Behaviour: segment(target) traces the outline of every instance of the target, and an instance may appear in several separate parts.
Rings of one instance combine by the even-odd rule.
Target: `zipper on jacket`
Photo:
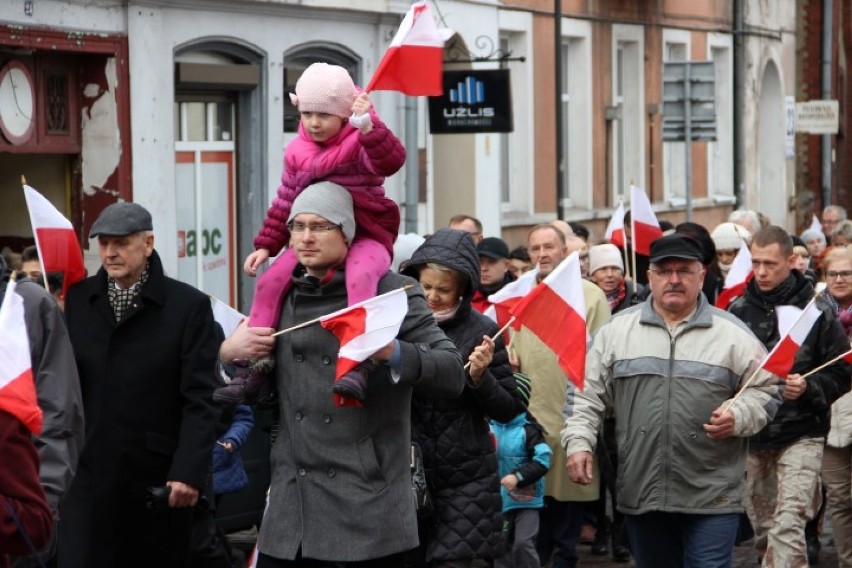
[[[676,338],[674,334],[669,329],[670,341],[669,370],[667,380],[667,392],[664,416],[665,422],[662,426],[664,442],[663,446],[664,456],[663,489],[663,510],[666,510],[668,498],[668,482],[670,474],[671,461],[670,424],[669,407],[671,399],[671,390],[674,373],[674,362]]]

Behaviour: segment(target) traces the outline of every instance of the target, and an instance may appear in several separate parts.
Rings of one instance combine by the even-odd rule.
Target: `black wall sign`
[[[513,127],[509,70],[467,70],[465,71],[444,71],[443,76],[444,95],[437,97],[429,97],[430,133],[435,134],[502,132],[513,132]]]

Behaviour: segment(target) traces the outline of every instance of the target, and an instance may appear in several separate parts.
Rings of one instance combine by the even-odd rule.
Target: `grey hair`
[[[737,224],[744,219],[750,219],[754,232],[756,232],[762,228],[762,224],[756,212],[752,210],[736,210],[731,212],[728,218],[728,221]]]
[[[848,241],[852,241],[852,221],[846,220],[841,220],[835,228],[831,232],[832,237],[839,235],[844,236]]]
[[[847,219],[847,212],[845,208],[838,205],[827,205],[823,210],[823,214],[828,211],[837,213],[839,222]]]

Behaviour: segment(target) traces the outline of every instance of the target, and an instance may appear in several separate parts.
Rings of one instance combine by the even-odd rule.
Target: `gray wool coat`
[[[414,283],[408,294],[408,311],[399,334],[402,371],[399,383],[393,384],[388,366],[380,364],[369,375],[366,403],[361,407],[334,407],[332,389],[339,343],[335,336],[316,324],[281,336],[275,350],[276,364],[275,377],[279,394],[280,414],[279,436],[272,450],[272,480],[268,507],[260,533],[259,550],[268,556],[293,560],[301,547],[302,557],[328,561],[361,561],[379,558],[414,548],[418,544],[417,523],[411,489],[409,458],[411,397],[413,389],[448,399],[460,395],[465,381],[459,352],[438,327],[419,286],[410,278],[390,273],[380,281],[379,294]],[[347,302],[343,271],[339,271],[326,285],[299,279],[283,304],[280,329],[344,308]]]

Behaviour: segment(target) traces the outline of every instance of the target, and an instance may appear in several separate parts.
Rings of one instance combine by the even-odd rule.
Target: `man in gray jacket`
[[[335,336],[316,324],[273,338],[272,329],[241,326],[219,349],[222,363],[275,353],[274,379],[278,390],[280,417],[278,438],[271,451],[272,473],[269,503],[260,533],[258,568],[309,566],[394,567],[403,565],[403,553],[418,545],[417,519],[411,492],[410,453],[410,412],[412,389],[448,398],[460,395],[465,383],[460,355],[437,325],[418,285],[408,291],[408,310],[397,338],[370,358],[375,362],[367,382],[367,396],[362,407],[335,406],[332,390],[339,342]],[[292,247],[299,262],[293,274],[293,287],[283,300],[279,328],[287,328],[347,307],[344,265],[355,231],[352,197],[344,187],[325,181],[307,187],[294,201],[288,222]],[[415,283],[407,277],[389,273],[380,280],[378,294]]]
[[[74,476],[85,433],[82,400],[79,380],[73,352],[63,315],[55,299],[38,284],[25,279],[19,281],[16,291],[24,300],[25,316],[38,401],[44,417],[43,430],[34,440],[39,453],[41,483],[56,519],[59,503],[66,493]],[[14,567],[40,566],[54,555],[52,545],[39,559],[35,556],[17,558],[13,563]],[[11,271],[0,256],[0,304],[2,304]]]
[[[566,422],[561,439],[568,455],[567,470],[577,483],[591,483],[593,454],[604,415],[613,412],[620,461],[617,476],[618,506],[625,518],[637,567],[729,566],[742,505],[747,437],[761,430],[773,416],[780,403],[774,375],[758,368],[767,351],[743,324],[730,315],[709,305],[701,292],[704,274],[700,245],[687,235],[675,234],[658,239],[651,246],[649,278],[651,294],[647,301],[617,314],[597,332],[586,360],[585,389],[575,395],[573,406],[565,408]]]

